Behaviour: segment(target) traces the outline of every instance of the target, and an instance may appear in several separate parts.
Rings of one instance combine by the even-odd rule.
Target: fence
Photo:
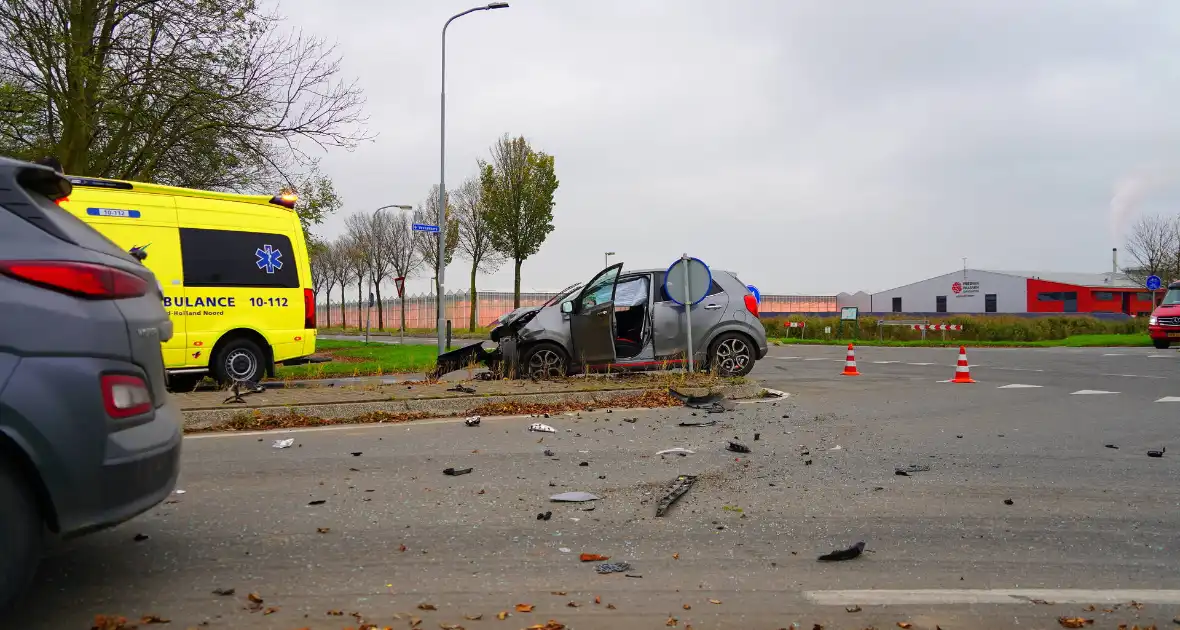
[[[321,293],[317,307],[317,323],[319,327],[364,327],[367,308],[357,308],[355,286],[345,293],[346,302],[343,306],[337,301],[340,296],[339,288],[333,291],[331,308],[324,304],[325,296]],[[760,311],[764,314],[779,312],[806,313],[825,313],[837,310],[835,296],[763,295],[760,304]],[[433,293],[406,297],[406,328],[411,329],[434,329],[436,322],[436,297]],[[481,327],[487,327],[500,316],[513,310],[513,293],[507,292],[478,291],[477,324]],[[446,294],[446,312],[455,330],[465,330],[470,320],[471,306],[467,290]],[[373,329],[397,330],[399,324],[401,300],[384,296],[379,310],[375,305],[370,314]],[[555,296],[556,292],[521,292],[521,306],[538,306]]]

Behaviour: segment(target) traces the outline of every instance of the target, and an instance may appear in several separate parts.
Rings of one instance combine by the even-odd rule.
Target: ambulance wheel
[[[246,380],[259,383],[266,374],[266,354],[253,342],[244,338],[236,338],[228,341],[221,347],[216,356],[212,367],[216,379],[221,385],[230,384],[238,380]]]
[[[1170,348],[1170,340],[1164,340],[1154,339],[1153,342],[1154,347],[1161,350]]]

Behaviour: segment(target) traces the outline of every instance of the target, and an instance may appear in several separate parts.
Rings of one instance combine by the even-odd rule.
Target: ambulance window
[[[226,286],[280,288],[299,288],[298,271],[289,239],[286,235],[238,231],[180,228],[180,237],[185,285],[191,287],[217,287]]]

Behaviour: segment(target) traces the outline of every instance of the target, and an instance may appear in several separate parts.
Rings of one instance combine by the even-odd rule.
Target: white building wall
[[[872,295],[871,312],[892,312],[892,299],[899,296],[902,300],[902,312],[921,313],[935,313],[937,309],[937,296],[946,296],[946,313],[985,313],[985,294],[996,294],[996,313],[1023,313],[1027,311],[1027,278],[970,269],[946,274]],[[961,291],[956,294],[953,289],[955,283],[959,283]]]

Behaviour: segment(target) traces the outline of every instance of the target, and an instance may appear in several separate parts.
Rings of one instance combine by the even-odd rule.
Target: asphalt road
[[[0,627],[85,628],[94,614],[161,615],[180,628],[356,628],[352,612],[381,627],[405,628],[418,616],[422,627],[521,628],[554,619],[572,628],[664,628],[672,616],[679,627],[710,628],[857,628],[912,623],[914,628],[1057,628],[1057,616],[1095,618],[1095,628],[1114,628],[1120,623],[1167,626],[1180,610],[1180,488],[1180,445],[1175,444],[1180,398],[1180,353],[1137,350],[971,350],[973,385],[937,383],[952,376],[956,350],[868,348],[858,351],[859,378],[841,377],[842,347],[776,347],[754,374],[790,398],[742,405],[714,416],[689,409],[602,412],[549,418],[557,434],[528,433],[529,418],[487,419],[477,429],[452,421],[291,432],[295,448],[272,449],[273,434],[210,435],[186,439],[180,496],[129,524],[54,548],[21,612]],[[701,475],[697,484],[664,518],[654,518],[654,503],[677,473]],[[629,574],[600,575],[576,557],[584,551],[631,563]],[[816,555],[863,540],[868,551],[849,562],[817,563]],[[549,494],[574,490],[592,491],[603,498],[589,505],[549,503]],[[259,592],[274,614],[245,610],[249,592]],[[734,436],[753,449],[748,456],[724,450]],[[680,420],[720,419],[717,427],[679,427]],[[898,477],[896,466],[929,465],[931,470]],[[673,446],[697,451],[685,457],[654,455]],[[448,478],[441,469],[471,466],[473,474]],[[1146,450],[1175,445],[1163,458],[1147,458]],[[235,588],[234,596],[213,596],[216,588]],[[532,613],[514,612],[516,603],[536,606]]]

